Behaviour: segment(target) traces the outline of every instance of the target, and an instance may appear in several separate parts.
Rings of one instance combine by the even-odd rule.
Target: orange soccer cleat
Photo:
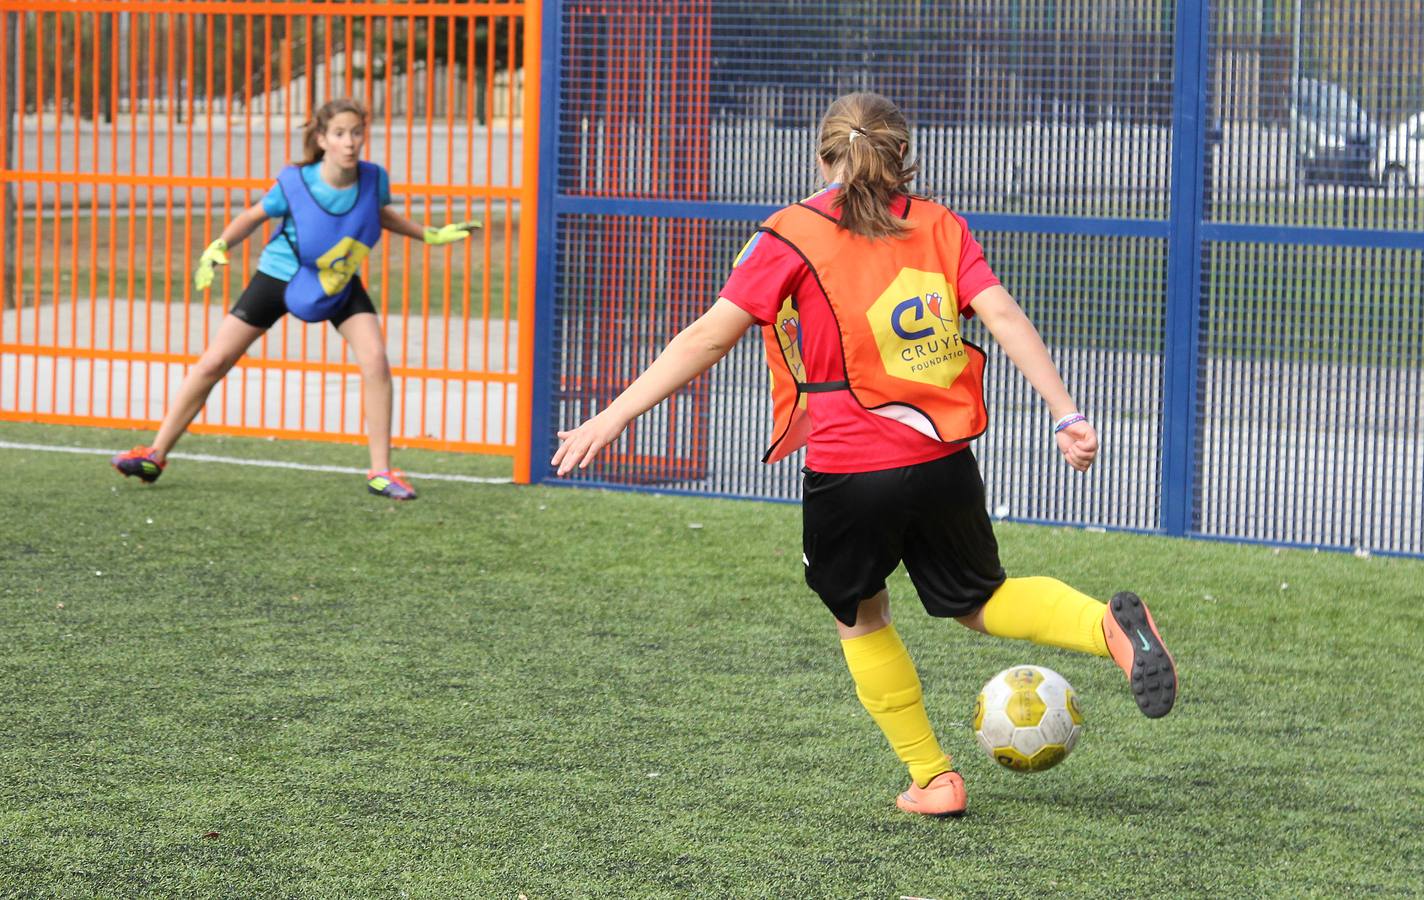
[[[1137,595],[1129,592],[1120,592],[1114,596],[1107,606],[1102,623],[1103,632],[1112,658],[1128,677],[1134,698],[1144,715],[1150,718],[1164,717],[1173,707],[1177,692],[1177,674],[1174,660],[1166,648],[1145,605]]]
[[[896,804],[899,809],[916,814],[940,817],[953,817],[962,815],[966,811],[967,799],[963,778],[957,771],[948,771],[935,776],[923,789],[912,782],[909,788],[898,796]]]
[[[124,476],[136,476],[146,483],[152,483],[158,479],[166,465],[166,461],[160,461],[155,458],[151,447],[139,446],[127,452],[115,455],[111,459],[111,465]]]
[[[382,472],[368,471],[368,477],[367,486],[370,493],[396,500],[415,500],[417,496],[415,489],[405,479],[404,473],[395,469],[390,469]]]

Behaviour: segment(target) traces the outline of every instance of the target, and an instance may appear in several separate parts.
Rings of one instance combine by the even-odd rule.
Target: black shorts
[[[807,582],[837,619],[848,626],[855,624],[858,603],[886,588],[886,579],[902,560],[927,612],[936,617],[959,617],[976,611],[1006,581],[986,505],[984,486],[973,454],[967,448],[942,458],[911,466],[862,473],[832,474],[803,470],[803,545]]]
[[[230,312],[235,316],[250,325],[264,330],[268,329],[288,312],[285,302],[285,292],[288,282],[259,271],[254,276]],[[334,327],[338,327],[351,316],[361,313],[377,313],[375,308],[359,276],[354,276],[351,283],[351,292],[345,304],[329,320]]]

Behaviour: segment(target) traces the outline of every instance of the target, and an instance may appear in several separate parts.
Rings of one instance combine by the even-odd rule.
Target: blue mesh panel
[[[1418,230],[1424,220],[1418,187],[1423,186],[1424,121],[1414,116],[1424,110],[1424,8],[1417,3],[1377,0],[1352,3],[1215,4],[1213,8],[1211,87],[1212,125],[1207,137],[1214,158],[1210,218],[1224,222]]]
[[[1424,313],[1418,306],[1424,291],[1424,252],[1223,243],[1209,247],[1208,283],[1212,287],[1202,324],[1201,532],[1273,541],[1424,553]]]
[[[577,195],[703,199],[782,204],[817,188],[812,131],[832,98],[851,90],[875,90],[895,99],[914,125],[924,167],[920,190],[967,208],[1050,214],[1096,214],[1159,218],[1167,215],[1167,156],[1170,148],[1171,4],[1121,1],[1108,13],[1092,3],[962,4],[839,2],[631,2],[564,5],[565,56],[561,89],[559,189]]]
[[[545,15],[562,14],[564,56],[560,86],[558,187],[566,193],[594,196],[706,198],[708,175],[708,44],[712,4],[706,0],[680,0],[664,3],[647,0],[551,5]]]
[[[602,409],[648,364],[676,333],[702,313],[724,281],[731,261],[757,223],[709,223],[696,220],[617,216],[566,216],[560,220],[558,308],[556,318],[555,388],[551,413],[555,429],[581,421]],[[770,420],[767,379],[758,344],[750,338],[723,364],[635,422],[621,444],[576,478],[755,496],[787,496],[772,473],[758,472],[751,478]]]
[[[988,333],[972,319],[967,330],[969,338],[990,352],[985,382],[991,427],[974,446],[984,473],[990,508],[1013,517],[1146,529],[1156,528],[1159,501],[1164,309],[1161,287],[1165,272],[1165,246],[1161,241],[984,232],[979,235],[988,259],[1042,334],[1072,395],[1092,419],[1103,449],[1092,470],[1082,475],[1067,467],[1050,436],[1051,424],[1045,405]]]
[[[813,131],[828,102],[847,90],[879,90],[905,109],[921,174],[913,188],[966,215],[1000,278],[1040,328],[1075,397],[1099,428],[1103,449],[1095,470],[1078,476],[1058,459],[1043,404],[976,322],[968,332],[989,350],[990,431],[976,443],[992,507],[1014,518],[1424,554],[1424,428],[1420,428],[1420,248],[1424,238],[1424,5],[1387,0],[1185,4],[1148,0],[952,4],[811,0],[556,2],[560,55],[553,107],[558,146],[544,157],[555,257],[539,291],[552,322],[548,432],[536,453],[553,449],[552,433],[603,407],[677,331],[711,303],[734,254],[758,219],[818,188]],[[650,415],[584,481],[787,499],[798,496],[797,460],[769,468],[758,463],[771,413],[759,343],[753,334],[717,369]]]

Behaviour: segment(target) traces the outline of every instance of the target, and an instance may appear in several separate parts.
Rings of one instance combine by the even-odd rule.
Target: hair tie
[[[866,132],[856,127],[851,127],[849,135],[849,141],[852,142],[858,137],[866,136]]]

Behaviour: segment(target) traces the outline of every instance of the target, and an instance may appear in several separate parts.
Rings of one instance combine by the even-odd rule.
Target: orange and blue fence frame
[[[459,246],[435,249],[397,239],[384,241],[363,272],[387,331],[395,390],[394,440],[397,445],[511,455],[518,480],[528,480],[541,30],[541,3],[87,2],[0,0],[0,160],[5,202],[0,229],[6,260],[0,296],[0,419],[152,429],[188,365],[193,363],[256,263],[258,235],[244,243],[207,295],[194,291],[190,277],[200,250],[238,211],[257,202],[283,164],[300,154],[300,127],[315,106],[336,96],[356,96],[372,111],[366,156],[388,168],[402,213],[435,221],[481,219],[486,227]],[[262,339],[215,391],[193,431],[338,441],[363,441],[358,370],[345,345],[325,328],[307,328],[286,318]]]

